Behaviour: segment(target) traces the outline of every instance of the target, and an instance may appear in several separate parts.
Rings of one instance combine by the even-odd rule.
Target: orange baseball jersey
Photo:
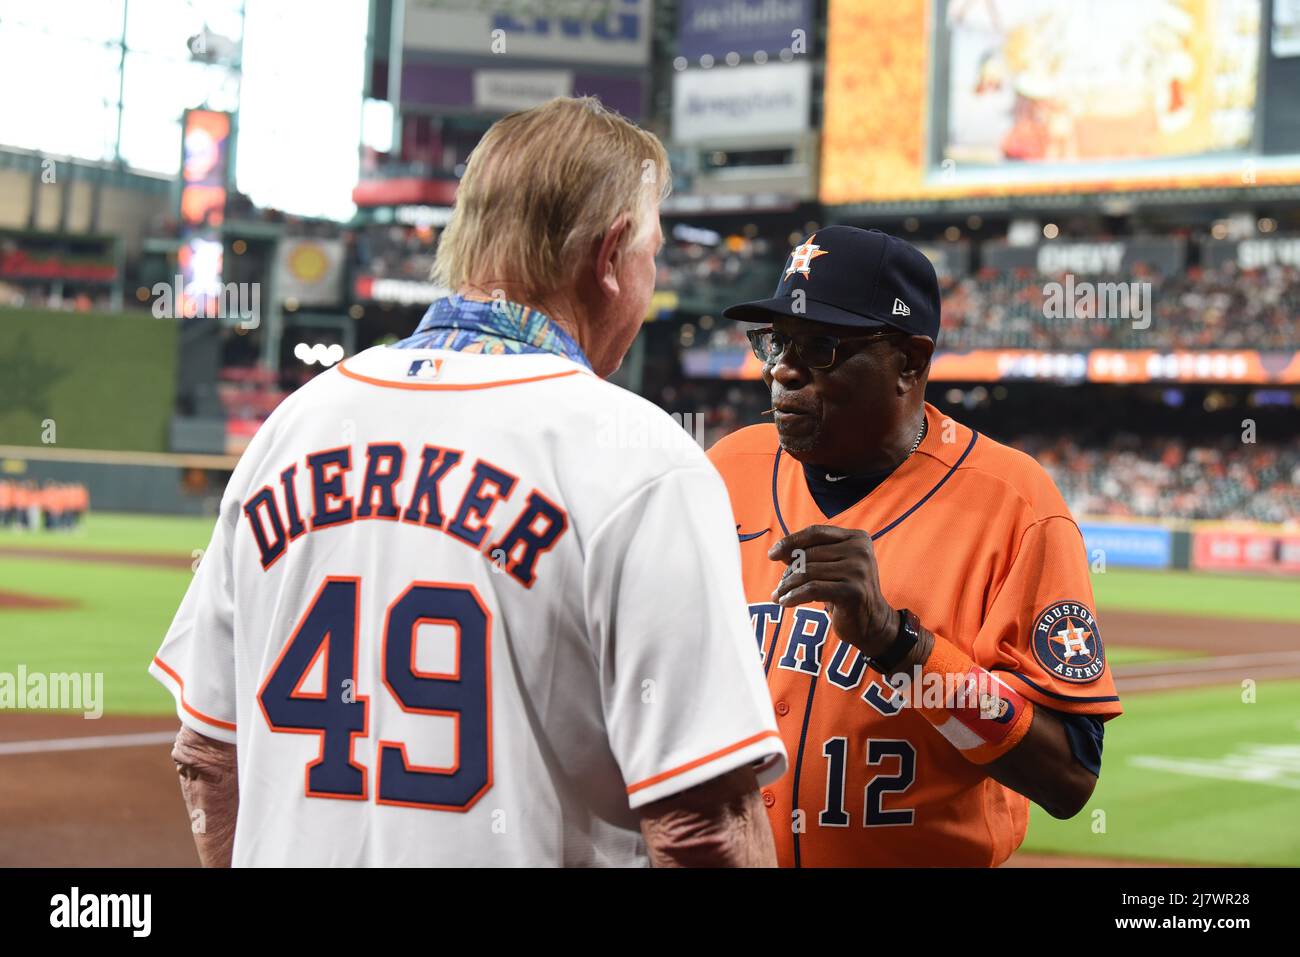
[[[953,643],[1037,705],[1058,711],[1113,717],[1121,712],[1096,619],[1083,537],[1051,479],[1033,459],[954,422],[926,404],[928,432],[918,449],[868,496],[831,519],[824,516],[808,491],[802,465],[780,449],[775,425],[750,426],[722,440],[708,453],[728,486],[740,541],[747,602],[783,739],[791,760],[790,771],[763,790],[782,866],[998,866],[1019,846],[1026,832],[1029,800],[988,778],[985,768],[967,761],[923,716],[893,703],[894,694],[856,648],[836,637],[822,604],[783,608],[770,599],[786,566],[766,558],[769,547],[787,534],[816,523],[870,531],[884,596],[894,608],[911,608],[924,627]]]

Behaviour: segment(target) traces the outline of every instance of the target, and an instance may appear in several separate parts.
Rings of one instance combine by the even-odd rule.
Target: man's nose
[[[791,346],[786,349],[773,365],[769,366],[769,373],[772,379],[779,383],[785,390],[795,390],[806,384],[810,380],[811,374],[798,358],[795,349]]]

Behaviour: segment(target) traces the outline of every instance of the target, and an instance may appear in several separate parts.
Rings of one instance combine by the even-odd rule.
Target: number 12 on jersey
[[[897,758],[899,768],[895,774],[875,773],[865,788],[865,800],[862,822],[865,827],[906,826],[914,823],[914,810],[905,808],[885,810],[883,802],[884,795],[905,792],[915,781],[916,753],[914,746],[905,739],[867,739],[866,744],[866,762],[869,768],[877,767],[890,758]],[[826,807],[819,813],[818,822],[823,827],[849,827],[851,818],[845,807],[845,786],[848,738],[837,736],[824,741],[822,752],[827,762]]]
[[[472,585],[414,581],[386,609],[378,666],[385,691],[403,712],[454,718],[456,755],[449,768],[413,765],[407,757],[406,742],[378,740],[377,803],[436,810],[467,811],[491,786],[490,646],[492,618]],[[275,732],[318,735],[320,755],[306,766],[306,794],[310,797],[368,800],[367,767],[355,760],[356,739],[368,736],[370,698],[357,694],[360,578],[327,576],[265,680],[257,696],[269,728]],[[421,624],[449,624],[455,631],[455,665],[451,673],[423,672],[416,667],[417,630]],[[302,685],[319,664],[325,674],[319,692],[304,691]]]

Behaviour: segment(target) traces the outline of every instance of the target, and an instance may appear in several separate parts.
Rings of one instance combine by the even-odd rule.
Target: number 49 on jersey
[[[390,603],[385,614],[379,663],[384,694],[405,713],[455,718],[457,756],[449,768],[412,765],[402,741],[378,740],[376,802],[442,811],[467,811],[491,786],[490,644],[492,618],[472,585],[415,581]],[[368,768],[355,759],[356,739],[368,736],[370,697],[356,694],[361,579],[335,576],[326,578],[263,683],[257,697],[269,727],[275,732],[318,735],[321,754],[305,767],[306,793],[308,797],[368,800]],[[419,671],[415,659],[417,628],[423,624],[450,624],[456,635],[455,669],[446,674]],[[319,692],[304,691],[301,685],[320,663],[325,676]]]

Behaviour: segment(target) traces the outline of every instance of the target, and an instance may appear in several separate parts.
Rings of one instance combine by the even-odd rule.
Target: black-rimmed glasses
[[[746,333],[756,357],[766,365],[775,364],[792,344],[799,359],[810,369],[824,369],[834,365],[838,346],[847,339],[855,343],[893,338],[903,333],[896,330],[843,336],[817,335],[788,335],[769,327],[750,330]]]

